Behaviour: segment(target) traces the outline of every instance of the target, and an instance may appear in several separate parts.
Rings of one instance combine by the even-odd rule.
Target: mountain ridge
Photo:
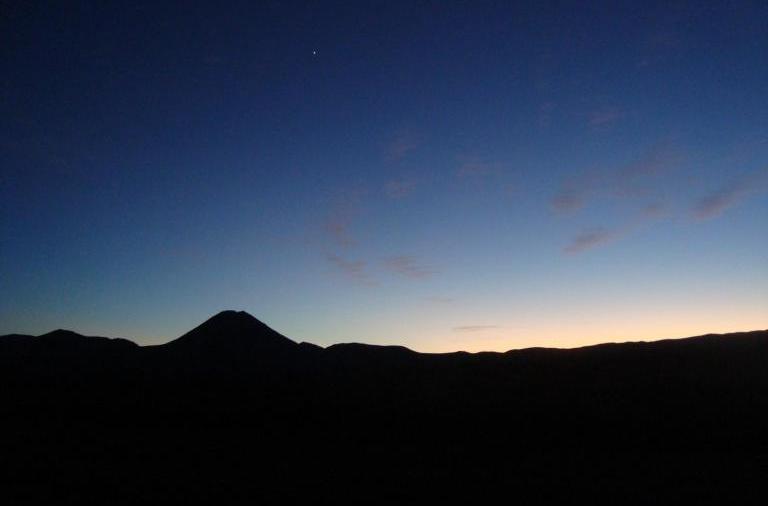
[[[97,336],[87,336],[71,330],[57,329],[37,336],[26,334],[13,333],[0,336],[0,343],[21,342],[32,339],[38,342],[48,341],[92,343],[96,341],[129,344],[139,348],[190,348],[224,350],[229,349],[233,351],[240,347],[251,349],[259,348],[267,350],[310,349],[337,352],[345,352],[351,350],[377,350],[388,353],[396,353],[424,355],[441,355],[464,354],[473,356],[486,355],[510,355],[519,353],[574,352],[595,349],[606,349],[614,347],[627,347],[649,345],[664,345],[677,343],[718,340],[768,333],[768,329],[761,329],[723,333],[709,333],[701,335],[650,340],[607,342],[569,348],[538,346],[523,348],[515,348],[503,351],[485,351],[471,352],[460,350],[445,352],[421,352],[396,344],[384,345],[355,342],[345,342],[335,343],[324,347],[310,342],[297,342],[276,331],[246,311],[223,310],[209,318],[194,328],[178,337],[161,344],[151,345],[141,345],[129,339]]]
[[[245,489],[283,504],[286,492],[320,497],[358,484],[407,505],[412,490],[423,487],[452,496],[446,485],[497,476],[518,497],[536,499],[544,492],[581,484],[592,495],[612,487],[616,498],[649,488],[678,491],[687,499],[692,491],[720,482],[731,498],[735,487],[764,482],[768,449],[768,330],[646,342],[610,343],[574,349],[534,348],[504,352],[428,354],[401,347],[347,343],[324,347],[292,341],[244,312],[221,312],[166,345],[143,347],[56,330],[41,337],[10,335],[0,339],[0,428],[4,428],[3,458],[12,467],[6,477],[27,476],[24,493],[35,483],[53,490],[56,483],[73,484],[77,493],[97,487],[108,498],[138,490],[139,498],[168,493],[168,503],[180,493],[193,500],[203,495],[219,504],[227,491]]]

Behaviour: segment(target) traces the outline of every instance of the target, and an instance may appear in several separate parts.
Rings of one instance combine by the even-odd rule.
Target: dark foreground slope
[[[476,503],[491,502],[491,493],[504,493],[508,501],[533,502],[572,495],[615,500],[644,499],[655,504],[668,500],[758,495],[768,470],[768,331],[706,336],[662,342],[601,345],[573,350],[530,349],[499,354],[419,354],[405,348],[345,344],[324,348],[291,341],[245,313],[223,312],[178,339],[162,346],[139,347],[128,341],[86,337],[60,330],[40,337],[0,336],[0,413],[2,424],[3,491],[27,499],[46,493],[58,503],[137,502],[157,504],[178,499],[226,503],[241,497],[265,499],[270,505],[293,499],[333,499],[344,502],[417,502],[468,495]]]

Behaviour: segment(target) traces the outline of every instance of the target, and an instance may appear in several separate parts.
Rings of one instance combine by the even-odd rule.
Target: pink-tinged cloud
[[[704,197],[698,201],[693,210],[694,217],[699,220],[705,220],[714,218],[722,214],[729,208],[737,204],[748,195],[748,191],[743,188],[724,188]]]
[[[502,328],[501,326],[497,325],[469,325],[465,326],[461,326],[453,327],[453,332],[460,332],[464,333],[477,332]]]
[[[593,169],[570,175],[562,182],[560,191],[551,199],[550,204],[555,211],[561,213],[573,212],[587,206],[591,200],[604,197],[626,200],[634,200],[641,198],[646,200],[658,198],[658,194],[663,192],[664,187],[662,177],[670,172],[682,159],[681,154],[666,143],[660,143],[651,148],[634,161],[612,170],[601,170]]]
[[[485,162],[478,160],[469,160],[462,162],[457,170],[457,176],[462,178],[473,177],[481,177],[497,173],[499,169],[498,165]]]
[[[370,285],[374,284],[366,270],[366,262],[357,260],[350,260],[335,254],[329,254],[326,259],[331,263],[343,274],[353,280],[362,284]]]
[[[558,193],[552,198],[550,203],[554,211],[565,214],[575,212],[586,206],[590,197],[601,189],[601,183],[604,179],[603,175],[594,170],[590,170],[570,176],[564,180]]]
[[[389,197],[395,199],[404,198],[415,190],[416,186],[416,182],[412,180],[394,180],[386,183],[384,187],[384,193]]]
[[[547,126],[550,124],[552,115],[556,107],[556,104],[552,102],[545,102],[539,107],[539,111],[537,120],[538,126],[542,128]]]
[[[683,158],[682,153],[667,142],[662,142],[655,145],[633,162],[629,163],[620,170],[618,175],[619,179],[619,183],[630,183],[634,180],[642,177],[660,175],[665,173],[677,165]]]
[[[393,159],[398,160],[404,157],[418,146],[418,142],[415,136],[410,131],[402,131],[396,135],[388,147],[388,156]]]
[[[605,108],[603,109],[597,110],[590,113],[588,122],[590,126],[596,127],[610,124],[616,122],[624,117],[624,112],[616,108]]]
[[[577,254],[609,243],[617,239],[621,235],[618,231],[600,228],[583,231],[575,236],[563,251],[568,254]]]
[[[570,255],[578,254],[588,250],[603,246],[610,243],[623,238],[631,234],[641,227],[654,221],[665,217],[667,212],[666,207],[660,203],[652,203],[640,209],[638,214],[632,219],[617,227],[610,229],[601,227],[588,229],[581,232],[574,236],[568,244],[563,248],[563,252]]]
[[[412,279],[422,279],[430,277],[435,274],[436,271],[430,267],[420,264],[412,256],[392,256],[383,260],[384,267],[388,270],[402,276]]]
[[[334,215],[328,219],[325,225],[325,229],[336,244],[343,247],[350,247],[354,242],[349,233],[349,221],[346,217]]]
[[[668,212],[667,208],[664,204],[660,203],[653,203],[645,206],[642,210],[642,216],[646,218],[660,218],[665,216]]]
[[[768,168],[749,174],[733,181],[729,184],[716,190],[700,199],[693,207],[692,212],[694,218],[701,221],[715,218],[721,215],[730,208],[739,204],[753,195],[768,191]]]
[[[353,246],[355,242],[352,236],[351,230],[353,222],[359,213],[358,203],[364,192],[360,190],[345,191],[338,197],[332,206],[323,225],[326,233],[335,246],[346,248]]]
[[[582,192],[574,190],[563,190],[551,200],[551,205],[554,210],[560,213],[567,213],[574,212],[582,208],[586,205],[586,197]]]

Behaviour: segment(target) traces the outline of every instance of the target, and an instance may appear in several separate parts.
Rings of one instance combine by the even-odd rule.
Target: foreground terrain
[[[273,504],[295,498],[319,498],[360,503],[437,499],[468,494],[479,502],[490,502],[490,491],[503,491],[509,499],[541,501],[575,494],[619,500],[633,498],[655,503],[672,498],[757,495],[768,471],[768,330],[645,343],[609,344],[571,350],[533,349],[496,353],[419,354],[405,348],[342,344],[325,348],[289,340],[244,312],[224,311],[173,342],[142,348],[127,340],[87,337],[61,329],[38,337],[14,335],[0,337],[0,408],[4,491],[24,500],[46,494],[59,504],[90,501],[155,503],[183,499],[225,502],[238,498],[262,498]]]

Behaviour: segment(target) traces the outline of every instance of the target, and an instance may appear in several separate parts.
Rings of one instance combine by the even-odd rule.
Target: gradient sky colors
[[[768,5],[757,2],[686,2],[529,2],[528,7],[486,2],[244,2],[199,6],[130,2],[120,8],[99,3],[3,6],[0,22],[0,332],[42,333],[61,326],[89,334],[130,337],[143,345],[171,340],[221,309],[244,309],[291,338],[325,345],[345,341],[403,344],[419,351],[490,350],[674,337],[768,327]]]

